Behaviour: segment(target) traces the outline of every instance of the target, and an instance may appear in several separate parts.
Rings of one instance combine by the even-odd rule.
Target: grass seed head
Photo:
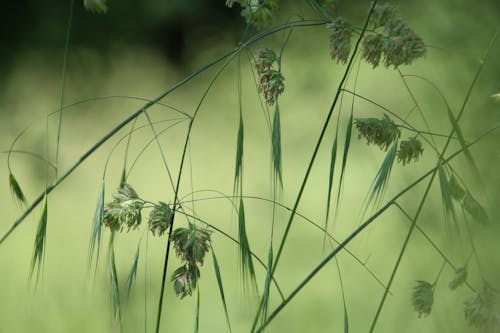
[[[199,269],[195,266],[190,266],[189,264],[185,264],[174,271],[171,279],[173,283],[175,294],[182,299],[183,298],[192,295],[192,291],[196,289],[197,282],[200,276]]]
[[[210,248],[211,233],[209,230],[198,227],[194,224],[189,223],[188,228],[178,228],[173,231],[172,238],[177,255],[183,260],[193,266],[199,264],[203,264],[205,254],[207,253]]]
[[[384,118],[380,119],[372,118],[357,118],[355,121],[355,125],[359,133],[359,138],[364,137],[367,141],[367,145],[374,144],[386,152],[389,147],[400,135],[400,131],[392,120],[385,115],[384,114]]]
[[[458,268],[455,273],[455,275],[452,281],[450,281],[449,286],[450,289],[453,290],[457,289],[457,288],[465,283],[467,278],[467,271],[466,267],[461,267],[463,268]]]
[[[411,299],[413,307],[418,314],[420,319],[421,315],[428,316],[431,312],[434,299],[434,285],[430,283],[425,281],[419,280],[414,288],[413,294]]]
[[[413,160],[418,161],[419,156],[423,154],[423,149],[421,141],[416,138],[417,137],[413,137],[406,140],[401,141],[399,149],[397,152],[397,160],[404,165],[409,163]]]
[[[153,235],[160,236],[165,232],[172,223],[174,214],[172,210],[169,205],[164,202],[160,202],[156,205],[155,205],[149,216],[149,227]]]
[[[351,39],[353,31],[351,24],[343,18],[336,18],[334,21],[326,25],[326,27],[329,33],[329,41],[330,55],[332,59],[345,64],[347,62],[351,49]]]

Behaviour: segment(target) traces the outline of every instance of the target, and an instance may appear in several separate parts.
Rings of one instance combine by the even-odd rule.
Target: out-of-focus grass
[[[88,242],[95,202],[105,160],[113,145],[108,144],[99,150],[49,197],[49,225],[43,273],[37,289],[29,287],[28,276],[38,212],[34,212],[0,248],[2,308],[0,312],[1,331],[15,332],[107,332],[113,329],[106,261],[106,231],[99,269],[95,279],[87,271]],[[319,130],[343,69],[328,60],[326,32],[321,28],[294,31],[283,61],[286,89],[280,104],[282,116],[284,183],[283,202],[289,206],[293,202]],[[453,8],[430,2],[416,5],[401,3],[403,14],[432,47],[425,59],[401,71],[426,76],[442,88],[454,109],[459,106],[492,32],[495,11],[478,8],[484,20],[476,20],[466,8]],[[67,77],[66,103],[97,96],[124,95],[151,98],[181,78],[181,74],[152,50],[123,48],[108,58],[90,49],[72,50]],[[446,286],[453,273],[447,267],[437,288],[435,305],[430,318],[418,319],[410,306],[410,293],[416,279],[434,280],[442,261],[419,234],[415,234],[378,325],[379,332],[469,332],[463,317],[462,302],[469,293],[464,289],[451,293]],[[33,129],[20,141],[18,146],[44,153],[44,115],[57,109],[59,88],[59,66],[37,50],[21,55],[4,85],[0,105],[0,129],[3,150],[8,149],[10,142],[25,126],[34,121]],[[194,189],[215,189],[231,194],[238,117],[235,67],[231,66],[209,95],[194,126],[191,149]],[[343,329],[343,312],[336,267],[331,265],[318,275],[270,326],[272,332],[323,332]],[[110,99],[86,103],[65,112],[62,136],[62,170],[67,167],[112,126],[142,105],[138,100]],[[245,150],[244,189],[249,194],[269,196],[270,143],[247,65],[243,69],[244,81]],[[384,155],[362,143],[354,134],[338,219],[332,230],[340,241],[360,222],[359,212],[369,186]],[[145,249],[141,250],[136,286],[124,314],[124,331],[129,332],[144,331],[144,320],[150,332],[155,317],[165,239],[148,236],[147,277],[144,273]],[[397,211],[392,209],[349,247],[385,282],[388,278],[409,224]],[[276,277],[287,294],[322,258],[321,233],[297,217]],[[352,332],[362,332],[369,326],[383,289],[348,255],[341,253],[339,258],[342,269]],[[241,291],[241,281],[237,265],[237,250],[233,243],[214,233],[214,242],[220,262],[234,332],[247,332],[257,300]],[[471,139],[498,120],[498,106],[488,96],[500,90],[498,83],[497,43],[473,94],[463,122],[466,138]],[[412,104],[396,72],[361,65],[358,92],[403,115],[411,108]],[[172,192],[155,145],[151,145],[132,171],[129,181],[146,199],[172,201]],[[494,204],[498,193],[499,134],[495,134],[472,150],[486,181],[486,189],[471,183],[472,188],[484,202]],[[222,331],[225,324],[211,262],[208,258],[202,270],[200,327],[203,332]],[[321,150],[299,210],[315,221],[323,223],[329,148],[326,144]],[[436,186],[419,223],[460,266],[468,254],[446,235]],[[266,259],[271,208],[262,202],[247,200],[248,232],[252,248],[261,258]],[[191,331],[194,321],[194,299],[177,300],[168,284],[163,331]],[[434,92],[421,82],[409,81],[434,131],[447,134],[449,125],[444,108]],[[11,160],[15,172],[30,201],[43,188],[45,172],[41,164],[25,156],[16,156]],[[494,284],[500,271],[494,256],[498,225],[474,229],[484,274]],[[210,222],[234,235],[237,231],[236,215],[226,200],[209,200],[196,203],[196,211]],[[433,152],[427,148],[421,161],[405,169],[396,167],[386,195],[391,195],[433,165]],[[165,100],[191,114],[212,72],[191,83]],[[119,236],[117,255],[120,284],[124,284],[139,237],[138,231]],[[1,227],[4,231],[21,211],[10,199],[6,166],[0,165]],[[161,137],[174,175],[177,171],[186,123],[181,123]],[[107,202],[120,177],[123,146],[115,154],[107,174]],[[150,128],[135,133],[130,156],[134,156],[151,137]],[[356,115],[362,116],[379,114],[375,107],[360,101],[355,104]],[[149,112],[155,120],[176,117],[174,113],[159,106]],[[423,188],[419,187],[402,201],[414,210]],[[282,231],[288,212],[278,211],[277,234]],[[347,94],[341,119],[345,122],[351,101]],[[183,194],[190,192],[190,179],[185,173]],[[472,272],[471,283],[478,287],[479,277]],[[418,8],[428,8],[427,15],[415,15]],[[208,60],[200,55],[192,63],[202,64]],[[493,223],[498,219],[498,213],[490,209]],[[468,170],[464,162],[457,161],[460,170]],[[257,272],[263,281],[265,273],[259,265]],[[271,307],[277,304],[278,297],[273,293]]]

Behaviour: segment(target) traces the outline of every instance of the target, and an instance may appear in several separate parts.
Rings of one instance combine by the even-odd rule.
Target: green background
[[[75,4],[64,97],[64,105],[100,96],[132,96],[150,99],[237,44],[244,27],[237,8],[226,9],[223,1],[147,1],[122,3],[110,2],[108,15],[88,14],[79,0]],[[97,151],[49,196],[47,242],[42,273],[37,287],[28,279],[39,210],[35,210],[0,247],[0,332],[114,332],[106,259],[108,230],[105,234],[97,274],[88,270],[88,254],[91,224],[105,162],[118,139],[128,133],[127,128]],[[46,115],[58,110],[68,2],[50,3],[27,1],[6,5],[10,16],[3,23],[0,93],[0,118],[1,152],[8,150],[13,139],[28,125],[29,129],[15,147],[46,154]],[[427,57],[401,69],[402,73],[423,75],[441,88],[456,115],[483,55],[500,21],[500,6],[494,1],[426,1],[399,1],[400,13],[429,46]],[[282,62],[286,88],[280,100],[283,148],[283,191],[279,198],[284,205],[292,206],[316,141],[344,68],[329,59],[327,30],[322,27],[294,29]],[[182,184],[183,197],[193,190],[215,190],[232,195],[238,119],[237,64],[235,60],[217,81],[204,102],[194,126],[189,157]],[[378,323],[376,332],[471,332],[463,317],[463,301],[473,293],[464,287],[452,292],[447,288],[454,272],[446,265],[437,286],[431,316],[419,319],[409,302],[415,280],[434,281],[443,261],[417,231],[413,236]],[[498,131],[471,149],[481,172],[482,184],[473,176],[463,156],[452,162],[474,195],[485,205],[493,225],[470,227],[480,261],[470,261],[469,283],[479,289],[482,277],[500,289],[498,249],[498,197],[500,152]],[[129,300],[123,299],[123,332],[153,331],[166,238],[147,236],[142,230],[119,234],[116,251],[120,285],[124,285],[139,239],[142,239],[137,280]],[[344,323],[343,306],[336,265],[333,261],[312,280],[269,326],[269,332],[342,332]],[[143,105],[142,101],[115,97],[89,101],[67,109],[63,116],[60,170],[65,170],[105,133]],[[245,122],[244,193],[271,198],[270,139],[246,54],[241,57],[243,111]],[[336,222],[329,228],[340,241],[360,224],[364,198],[385,154],[367,145],[354,132]],[[383,281],[387,282],[410,223],[395,209],[390,209],[348,247]],[[322,233],[298,217],[293,224],[276,276],[286,295],[324,258]],[[495,42],[460,123],[466,139],[471,140],[499,122],[500,103],[489,96],[500,92],[500,42]],[[339,256],[351,332],[367,332],[384,289],[360,265],[343,251]],[[221,267],[233,332],[248,332],[258,300],[250,288],[244,289],[235,244],[214,232],[213,239]],[[404,117],[414,105],[397,72],[361,63],[356,91]],[[458,267],[463,265],[470,252],[468,232],[452,233],[445,228],[439,189],[435,182],[418,223]],[[173,201],[173,193],[155,144],[146,149],[128,179],[142,197],[152,201]],[[298,211],[321,225],[324,221],[330,149],[335,127],[330,125]],[[224,332],[227,328],[210,257],[202,268],[200,332]],[[247,226],[252,249],[266,262],[273,207],[249,198],[246,203]],[[190,332],[194,327],[195,297],[179,300],[168,283],[162,323],[163,332]],[[407,80],[434,132],[449,133],[450,126],[445,107],[436,92],[421,80]],[[20,153],[11,157],[11,167],[30,201],[44,189],[46,167],[38,160]],[[236,237],[237,216],[227,198],[195,202],[196,213]],[[386,200],[435,165],[435,155],[429,147],[417,164],[395,165],[386,195]],[[211,69],[161,101],[192,114],[215,71]],[[0,232],[6,230],[22,211],[10,197],[6,154],[0,156]],[[173,176],[177,174],[187,122],[183,121],[160,136]],[[106,176],[106,202],[120,181],[125,145],[121,144],[111,157]],[[339,2],[338,12],[360,26],[369,6],[368,2]],[[277,22],[314,15],[306,3],[283,2]],[[135,134],[128,154],[132,161],[153,136],[147,126]],[[380,109],[357,99],[354,105],[355,117],[381,117]],[[400,201],[413,214],[423,193],[422,184]],[[149,113],[155,121],[179,118],[177,113],[157,105]],[[284,34],[279,33],[252,46],[251,52],[265,46],[278,49]],[[342,138],[353,99],[345,94],[340,121],[340,134]],[[49,154],[53,159],[57,116],[49,117]],[[277,210],[276,235],[282,234],[289,212]],[[259,265],[256,272],[261,290],[266,272]],[[422,129],[422,121],[415,112],[408,120]],[[215,192],[197,192],[196,198],[218,197]],[[279,297],[273,290],[270,308],[279,304]],[[172,256],[169,275],[180,261]],[[142,116],[137,125],[148,124]],[[460,147],[453,143],[450,152]]]

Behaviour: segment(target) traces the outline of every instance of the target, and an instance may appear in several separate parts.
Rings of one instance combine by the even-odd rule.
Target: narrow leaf
[[[262,298],[262,304],[263,302],[262,311],[262,317],[264,323],[267,319],[269,302],[270,292],[270,287],[272,274],[273,254],[272,242],[271,242],[268,254],[268,258],[267,271],[264,290]]]
[[[26,205],[27,201],[25,196],[17,180],[13,174],[9,172],[9,183],[12,195],[13,195],[17,202],[20,206]]]
[[[224,291],[222,279],[220,271],[220,269],[217,258],[213,249],[212,247],[212,255],[214,268],[220,294],[225,314],[227,323],[228,324],[229,332],[232,332],[231,327],[226,301]]]
[[[117,275],[115,259],[114,244],[114,233],[113,231],[110,238],[109,247],[109,274],[111,289],[111,296],[113,305],[114,313],[115,320],[121,328],[121,319],[120,300],[118,279]]]
[[[461,147],[466,158],[471,165],[474,171],[476,171],[478,175],[479,174],[477,166],[474,160],[466,142],[465,141],[463,134],[459,125],[451,110],[447,108],[448,112],[448,116],[456,134]]]
[[[42,205],[42,210],[38,225],[35,239],[34,250],[32,260],[30,276],[30,279],[35,269],[37,270],[37,281],[43,259],[44,252],[46,240],[47,218],[48,214],[47,213],[47,194],[45,194]]]
[[[255,283],[255,274],[252,260],[251,253],[246,231],[246,225],[244,207],[243,201],[241,198],[240,201],[238,215],[238,232],[240,247],[240,255],[241,265],[244,281],[249,275]]]
[[[378,204],[382,198],[388,183],[394,162],[395,158],[397,152],[398,140],[396,140],[391,147],[387,153],[381,166],[378,171],[376,176],[372,184],[371,192],[369,195],[367,205],[366,207],[369,207],[371,203]]]
[[[89,256],[89,265],[91,265],[93,258],[94,253],[96,253],[96,267],[99,259],[101,239],[102,229],[102,224],[104,216],[104,202],[105,184],[103,179],[100,190],[98,195],[96,207],[93,220],[90,243]]]
[[[467,192],[464,196],[463,200],[462,201],[462,206],[464,209],[466,211],[478,222],[482,224],[487,224],[490,222],[489,217],[486,211],[483,207],[470,193],[471,192]]]
[[[242,173],[243,150],[244,138],[244,127],[242,115],[240,113],[240,118],[238,131],[237,138],[237,145],[235,169],[234,184],[234,189],[236,190],[240,181]]]
[[[330,165],[329,174],[328,191],[326,207],[326,214],[324,227],[325,233],[324,231],[323,248],[324,249],[326,241],[327,235],[327,230],[330,212],[331,201],[331,197],[333,185],[333,181],[334,171],[336,161],[337,149],[338,136],[338,132],[337,132],[334,139],[332,146],[331,153]]]
[[[280,114],[279,107],[277,103],[276,104],[273,120],[272,129],[272,157],[274,176],[278,179],[281,186],[283,186],[282,173],[282,160],[281,133]]]
[[[194,333],[198,333],[199,329],[199,324],[200,306],[200,288],[198,283],[196,290],[196,298],[195,317],[195,322]]]
[[[140,248],[140,243],[139,241],[134,257],[131,269],[128,275],[126,283],[127,291],[127,299],[129,298],[130,292],[135,282],[137,273],[138,263]]]
[[[345,302],[344,304],[344,333],[348,333],[349,331],[349,325],[347,309],[345,305]]]
[[[452,230],[451,226],[456,227],[456,215],[454,205],[452,199],[452,191],[451,191],[447,175],[443,165],[440,163],[438,170],[439,182],[440,186],[443,205],[445,220],[446,225],[449,230]]]
[[[337,194],[337,205],[338,207],[343,181],[343,179],[345,171],[350,144],[352,131],[353,119],[353,113],[351,112],[349,120],[347,126],[345,137],[344,148],[343,153],[342,164],[340,174],[339,186]]]

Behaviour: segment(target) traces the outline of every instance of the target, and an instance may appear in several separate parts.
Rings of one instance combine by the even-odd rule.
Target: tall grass
[[[145,104],[108,131],[64,171],[59,172],[63,113],[72,106],[96,100],[81,101],[64,106],[65,79],[74,5],[71,0],[64,55],[60,104],[57,112],[55,155],[16,150],[18,137],[29,134],[29,128],[17,136],[8,151],[9,181],[14,198],[26,208],[0,238],[1,245],[40,204],[41,214],[35,240],[31,273],[41,274],[47,238],[48,199],[67,177],[83,166],[83,162],[111,139],[117,139],[107,158],[90,228],[89,270],[98,276],[102,238],[109,236],[107,263],[115,329],[121,332],[127,304],[139,272],[159,282],[155,315],[149,315],[150,309],[145,309],[145,331],[149,320],[154,320],[155,332],[165,331],[165,319],[170,312],[165,295],[170,287],[180,299],[196,297],[193,324],[195,332],[204,330],[200,315],[203,310],[201,280],[210,270],[205,267],[206,261],[213,266],[217,292],[226,327],[219,330],[234,331],[226,274],[229,269],[236,269],[242,281],[243,297],[256,300],[248,326],[250,332],[263,332],[301,294],[319,272],[330,266],[338,272],[343,313],[334,315],[342,319],[343,332],[348,332],[356,318],[350,311],[349,280],[352,274],[339,257],[342,252],[348,255],[383,291],[366,331],[374,332],[394,289],[404,259],[416,231],[424,237],[427,246],[443,260],[432,282],[418,278],[409,302],[419,316],[431,315],[434,303],[440,296],[435,294],[437,284],[442,282],[445,268],[450,267],[456,274],[449,283],[450,293],[464,284],[472,296],[464,302],[464,316],[468,325],[482,332],[500,332],[500,322],[494,281],[488,281],[479,267],[473,268],[469,261],[482,261],[474,243],[473,229],[481,225],[490,228],[489,208],[476,199],[481,196],[467,181],[469,172],[482,184],[481,171],[470,150],[498,130],[498,124],[486,129],[472,140],[465,137],[461,121],[496,40],[496,33],[488,45],[458,109],[454,110],[438,86],[423,76],[405,73],[405,69],[432,51],[424,41],[404,20],[396,7],[373,0],[360,26],[330,8],[329,1],[306,1],[312,10],[304,17],[273,26],[273,20],[278,10],[277,1],[227,1],[226,6],[239,6],[247,25],[242,35],[255,31],[251,37],[245,38],[235,47],[168,88],[154,99],[128,96],[102,97],[144,100]],[[284,149],[283,140],[287,128],[283,121],[288,116],[280,100],[287,97],[286,50],[294,42],[293,33],[297,30],[304,30],[311,34],[323,31],[328,34],[330,55],[342,72],[332,96],[324,96],[330,103],[318,132],[307,135],[316,138],[309,154],[297,156],[306,165],[302,178],[285,179],[287,165],[284,156],[298,153]],[[237,79],[238,121],[235,140],[219,148],[218,154],[235,154],[232,173],[233,194],[223,193],[217,188],[206,191],[195,186],[193,158],[191,148],[201,113],[215,112],[205,108],[208,97],[231,66],[236,67]],[[384,277],[350,247],[352,242],[381,222],[384,215],[391,210],[398,211],[409,224],[402,245],[393,251],[396,255],[388,277]],[[246,188],[254,180],[247,176],[249,138],[247,130],[249,121],[256,114],[247,112],[246,93],[242,83],[247,80],[254,81],[265,125],[260,135],[267,138],[269,150],[269,197],[251,195]],[[356,136],[373,149],[382,151],[385,155],[372,182],[357,195],[365,198],[361,211],[347,213],[363,220],[356,227],[349,228],[340,211],[345,189],[351,186],[350,164],[357,152],[353,147]],[[396,112],[358,91],[360,71],[366,71],[363,62],[374,68],[383,66],[397,74],[412,106],[410,112]],[[299,220],[318,231],[316,242],[323,244],[323,255],[306,275],[298,280],[279,273],[292,242],[290,238]],[[471,253],[464,262],[457,263],[419,224],[434,193],[439,193],[448,232],[459,239],[464,232],[468,241],[461,245]],[[131,172],[149,146],[156,146],[167,181],[164,186],[171,197],[151,199],[147,193],[139,193],[132,184],[136,181]],[[40,193],[29,205],[9,159],[16,153],[30,154],[46,165],[47,183]],[[411,79],[417,79],[435,88],[445,107],[440,109],[449,121],[447,134],[436,133],[411,84]],[[190,113],[162,101],[202,74],[213,74]],[[117,247],[122,232],[137,234],[137,247],[124,285],[120,284]],[[210,222],[196,206],[207,201],[218,211],[229,202],[231,209],[230,218],[236,222],[236,231]],[[269,219],[259,223],[261,241],[256,241],[249,227],[249,211],[255,202],[267,205],[272,212]],[[238,263],[220,262],[215,252],[219,239],[227,239],[238,248]],[[299,210],[305,198],[325,197],[320,208],[324,221],[315,220]],[[124,146],[122,172],[118,184],[107,184],[108,163],[117,158],[119,146]],[[164,243],[163,262],[155,263],[147,257],[149,232]],[[150,131],[148,142],[142,146],[135,160],[131,163],[129,154],[138,132]],[[186,124],[183,137],[167,145],[159,139],[178,124]],[[395,191],[392,182],[395,169],[412,176],[410,180]],[[151,113],[154,106],[161,106],[175,114],[158,121]],[[84,1],[89,10],[103,12],[108,10],[105,1]],[[370,118],[358,115],[359,101],[367,102],[374,111]],[[283,196],[295,182],[298,186],[290,206],[283,202]],[[312,177],[322,178],[325,186],[308,192]],[[149,276],[147,266],[161,265],[161,276]],[[459,168],[455,160],[464,155],[469,167]],[[173,164],[172,145],[178,145],[178,165]],[[428,170],[418,174],[417,163],[428,163]],[[339,226],[349,231],[345,237],[338,235]],[[478,281],[469,279],[470,271],[482,278]],[[249,67],[253,75],[245,78],[242,73]],[[320,159],[323,149],[328,151],[328,159]],[[111,197],[107,190],[111,188],[118,188]],[[51,146],[47,124],[47,147]],[[410,197],[414,207],[405,204]],[[318,170],[328,170],[326,174],[318,174]],[[303,250],[310,257],[311,248]],[[271,36],[280,36],[275,43]],[[143,117],[144,125],[136,123]]]

